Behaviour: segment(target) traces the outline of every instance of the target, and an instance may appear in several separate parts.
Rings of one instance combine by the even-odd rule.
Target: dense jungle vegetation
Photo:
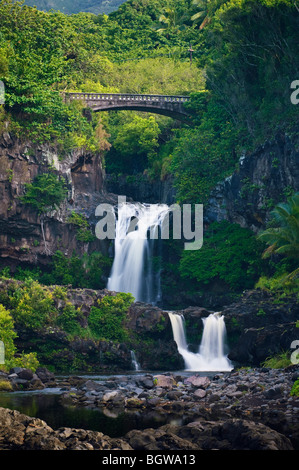
[[[242,151],[248,152],[274,135],[279,130],[292,133],[298,110],[290,102],[290,83],[298,77],[299,67],[298,44],[299,16],[298,8],[292,0],[129,0],[109,15],[86,13],[67,15],[58,11],[45,12],[11,0],[0,0],[0,78],[5,86],[5,104],[0,107],[0,132],[7,130],[21,139],[29,140],[34,145],[48,143],[55,147],[61,160],[74,148],[83,147],[92,152],[100,152],[108,174],[143,174],[154,180],[173,176],[178,203],[205,203],[211,190],[216,183],[233,172]],[[238,292],[254,286],[257,281],[263,288],[296,290],[298,286],[290,275],[296,272],[298,255],[298,198],[284,203],[290,217],[272,219],[277,230],[260,240],[247,230],[231,224],[218,224],[208,229],[205,247],[196,253],[181,253],[175,243],[168,248],[179,264],[170,263],[164,266],[166,274],[165,288],[171,291],[179,284],[195,290],[205,289],[220,280],[226,288]],[[193,114],[193,126],[188,126],[158,115],[124,111],[86,115],[81,102],[64,103],[63,93],[72,91],[93,92],[111,92],[190,95],[188,106]],[[36,270],[28,273],[21,270],[15,276],[20,279],[34,278],[35,282],[97,288],[104,287],[96,282],[109,267],[108,261],[97,254],[87,262],[77,258],[76,254],[69,260],[58,251],[53,258],[51,270],[47,275]],[[28,185],[24,203],[37,204],[36,209],[42,212],[53,203],[52,194],[47,194],[45,205],[38,192],[40,181]],[[25,291],[19,299],[6,299],[0,318],[3,325],[12,321],[8,312],[12,311],[15,321],[19,322],[18,309]],[[83,237],[90,236],[83,221],[75,220]],[[263,256],[267,243],[278,258],[267,258]],[[63,189],[58,183],[56,197],[61,201]],[[291,250],[277,250],[287,244],[291,245]],[[10,276],[7,269],[1,272],[4,277]],[[285,234],[279,239],[278,230]],[[287,284],[282,285],[287,275]],[[11,349],[13,357],[13,337]]]

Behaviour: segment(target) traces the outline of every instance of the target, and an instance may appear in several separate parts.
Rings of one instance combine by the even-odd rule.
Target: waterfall
[[[234,368],[225,353],[225,347],[226,331],[224,317],[218,312],[214,313],[203,319],[203,326],[204,326],[202,338],[198,353],[193,353],[188,350],[186,339],[184,323],[184,317],[172,312],[168,312],[172,327],[174,339],[177,345],[179,353],[181,354],[184,360],[186,370],[197,371],[230,371]]]
[[[159,300],[160,290],[160,280],[159,271],[155,276],[154,272],[152,258],[154,254],[155,242],[158,238],[158,232],[165,216],[168,212],[168,206],[164,204],[152,204],[126,203],[119,206],[117,217],[115,243],[114,247],[115,251],[114,260],[110,276],[108,280],[107,288],[112,291],[131,293],[134,297],[136,301],[141,301],[154,304]]]
[[[135,371],[139,371],[140,369],[140,367],[137,361],[135,353],[132,349],[131,351],[131,355],[132,365]]]

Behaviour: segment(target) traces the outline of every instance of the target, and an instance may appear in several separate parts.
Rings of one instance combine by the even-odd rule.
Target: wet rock
[[[195,389],[194,395],[195,397],[200,399],[205,397],[206,395],[206,391],[202,389],[197,389],[196,391]]]
[[[282,395],[282,387],[278,385],[275,386],[269,389],[264,391],[264,396],[269,399],[271,399],[275,397],[278,397]]]
[[[182,376],[169,374],[160,374],[156,376],[144,376],[112,377],[104,381],[87,380],[82,386],[79,380],[77,389],[72,388],[61,395],[61,403],[98,408],[110,412],[147,413],[173,422],[183,419],[189,425],[165,425],[156,430],[132,431],[128,438],[124,437],[115,445],[139,449],[174,449],[192,448],[203,449],[272,449],[299,448],[299,397],[289,395],[299,366],[283,369],[285,370],[259,369],[238,370],[209,378],[191,375],[189,382]],[[70,431],[68,427],[58,439],[69,449],[75,448],[82,450],[111,448],[112,440],[106,436],[92,435],[90,431],[76,430]],[[33,437],[27,445],[32,447],[45,445],[42,426],[35,424],[39,431],[29,435]],[[145,377],[152,379],[156,385],[149,390],[146,380],[142,389],[141,384]],[[49,434],[49,444],[55,448],[57,435]],[[18,439],[20,424],[10,422],[11,426],[16,425],[16,435],[14,439]],[[15,379],[21,380],[16,373],[12,373]],[[8,435],[14,438],[9,430]]]
[[[103,389],[103,385],[100,383],[93,380],[87,380],[80,388],[81,390],[88,391],[93,390],[97,391],[101,391]]]
[[[142,408],[144,405],[144,401],[142,399],[136,398],[128,398],[126,401],[126,407],[129,408]]]
[[[33,374],[32,370],[28,369],[21,369],[17,374],[19,378],[27,380],[31,380],[33,378]]]
[[[56,382],[55,375],[47,369],[42,367],[40,367],[36,370],[36,374],[41,381],[48,387],[55,386],[56,384]]]
[[[181,396],[182,398],[183,392],[179,391],[171,391],[169,392],[168,392],[166,396],[168,398],[166,399],[173,400],[178,400]]]
[[[40,419],[28,417],[18,412],[0,408],[0,450],[98,450],[107,450],[111,449],[120,450],[132,450],[131,446],[125,440],[119,439],[113,439],[103,433],[79,429],[62,428],[55,431]]]
[[[143,387],[147,389],[152,389],[154,386],[154,381],[153,376],[149,375],[145,376],[144,376],[137,379],[136,382],[138,386]]]
[[[173,376],[160,375],[156,375],[154,379],[155,381],[156,386],[159,387],[170,389],[172,389],[175,384],[175,380],[174,380]]]
[[[190,384],[195,387],[202,388],[206,388],[208,387],[210,383],[210,379],[208,377],[204,377],[196,375],[187,378],[184,383],[187,384],[191,383]]]

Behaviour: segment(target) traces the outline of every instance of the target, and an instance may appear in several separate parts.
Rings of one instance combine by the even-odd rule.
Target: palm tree
[[[270,227],[260,234],[258,238],[266,242],[269,246],[266,250],[263,255],[265,258],[270,256],[273,253],[281,254],[290,257],[299,258],[299,192],[289,198],[286,203],[279,203],[272,212],[273,220],[275,227]]]
[[[273,218],[274,227],[269,227],[258,236],[259,239],[267,243],[268,247],[263,254],[263,258],[267,258],[274,254],[279,254],[296,260],[299,259],[299,192],[287,199],[287,203],[281,203],[277,205],[271,214]],[[288,278],[294,278],[299,272],[299,267],[289,274]]]
[[[163,28],[160,29],[163,30],[166,28],[172,28],[176,27],[176,13],[175,9],[174,9],[167,7],[164,10],[164,14],[162,14],[159,18],[159,22],[164,24],[167,25]]]
[[[192,4],[198,7],[199,11],[191,17],[191,20],[195,23],[198,19],[202,20],[200,24],[199,29],[203,29],[210,21],[211,20],[211,16],[209,12],[209,0],[193,0]]]
[[[175,9],[170,7],[165,7],[164,10],[164,14],[160,15],[159,19],[159,23],[163,25],[163,26],[155,30],[160,33],[166,33],[168,37],[169,32],[178,33],[183,30],[187,27],[183,24],[179,24],[177,20],[177,14]]]

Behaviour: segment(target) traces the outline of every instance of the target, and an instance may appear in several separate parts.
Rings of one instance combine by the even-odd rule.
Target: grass
[[[12,391],[13,389],[12,385],[9,381],[5,380],[0,380],[0,391]]]
[[[289,352],[284,351],[276,355],[266,358],[266,360],[261,363],[261,366],[268,368],[275,369],[279,369],[287,367],[292,364],[291,363]]]

